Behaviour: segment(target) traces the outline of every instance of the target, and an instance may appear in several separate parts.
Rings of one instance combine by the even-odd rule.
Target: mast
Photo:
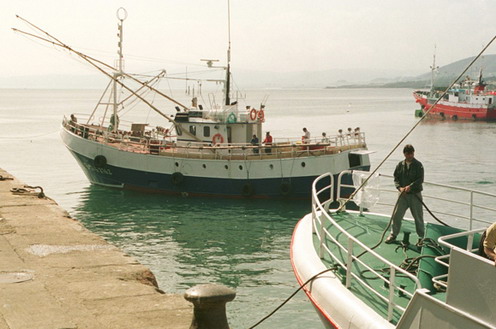
[[[230,1],[228,0],[228,40],[227,61],[226,75],[225,88],[225,105],[230,105],[230,59],[231,45],[230,24]]]
[[[435,47],[433,57],[433,63],[431,67],[430,65],[431,71],[431,81],[430,90],[432,94],[434,87],[434,82],[436,73],[439,68],[439,66],[436,66],[436,44]]]
[[[118,82],[116,81],[123,76],[123,40],[123,22],[127,17],[127,12],[122,6],[117,10],[118,26],[118,34],[119,39],[118,46],[118,53],[117,68],[113,74],[113,113],[110,119],[110,122],[112,126],[112,130],[115,134],[118,130],[119,120],[117,114],[118,107],[117,94],[117,88]]]

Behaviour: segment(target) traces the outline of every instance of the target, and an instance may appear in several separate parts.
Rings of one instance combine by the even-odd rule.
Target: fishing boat
[[[191,103],[186,105],[155,88],[157,82],[167,75],[163,72],[144,81],[124,71],[123,50],[123,23],[128,13],[121,8],[118,12],[118,30],[119,42],[117,65],[113,67],[75,50],[36,26],[31,25],[43,33],[41,39],[75,54],[107,76],[111,80],[93,111],[90,115],[75,113],[63,119],[61,133],[62,141],[81,167],[88,179],[94,184],[116,188],[193,196],[310,199],[312,181],[322,173],[330,171],[336,174],[349,169],[367,170],[371,167],[364,133],[356,130],[349,134],[315,138],[300,137],[292,138],[275,136],[262,140],[268,134],[263,128],[263,123],[271,117],[263,101],[258,106],[240,105],[242,99],[233,97],[231,91],[230,39],[226,66],[216,66],[216,60],[205,60],[209,68],[222,68],[225,73],[224,79],[214,81],[223,85],[223,101],[219,104],[214,97],[209,97],[209,104],[201,104],[198,97],[191,97]],[[131,111],[137,102],[146,105],[140,116]],[[150,112],[156,113],[161,121],[147,121]],[[157,99],[167,101],[166,105],[157,105]],[[167,114],[168,108],[174,114]]]
[[[393,184],[393,177],[375,174],[365,185],[361,193],[355,195],[355,202],[369,210],[347,210],[345,206],[334,209],[329,205],[332,198],[322,198],[322,193],[332,190],[335,183],[338,191],[344,185],[331,174],[322,174],[314,183],[312,190],[312,212],[299,221],[293,233],[290,252],[292,265],[297,280],[316,310],[326,328],[422,328],[496,328],[494,305],[496,268],[494,262],[477,255],[481,233],[496,219],[496,195],[440,184],[424,182],[424,199],[440,223],[427,223],[425,238],[419,243],[413,237],[416,231],[412,219],[404,219],[401,232],[395,244],[382,244],[384,236],[388,234],[391,215],[398,193]],[[361,185],[370,174],[355,172],[354,179]],[[343,204],[348,200],[338,195],[338,199]]]
[[[483,80],[481,68],[477,82],[467,77],[459,83],[455,84],[444,93],[434,90],[434,81],[435,73],[438,68],[435,63],[435,55],[431,69],[431,85],[429,90],[417,90],[413,92],[416,103],[420,104],[420,109],[416,111],[416,116],[421,116],[426,115],[429,117],[444,120],[453,120],[492,121],[496,120],[496,91],[492,90],[486,90],[487,85]]]

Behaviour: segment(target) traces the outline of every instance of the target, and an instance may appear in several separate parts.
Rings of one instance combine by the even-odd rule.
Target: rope
[[[331,267],[316,274],[309,279],[302,285],[297,289],[282,303],[277,307],[270,313],[255,324],[248,329],[252,329],[256,327],[267,319],[275,313],[283,306],[302,289],[310,282],[312,281],[319,276],[327,272],[332,271],[338,269],[335,267]]]

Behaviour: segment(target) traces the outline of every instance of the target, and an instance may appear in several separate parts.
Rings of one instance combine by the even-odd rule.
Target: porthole
[[[226,170],[228,169],[228,165],[226,165],[224,166]]]
[[[305,167],[306,165],[305,161],[304,163],[303,161],[301,164],[302,167]]]
[[[239,165],[239,170],[243,170],[243,166],[241,165]]]
[[[206,168],[206,164],[203,164],[202,166],[205,170]]]
[[[275,168],[274,167],[273,164],[270,164],[269,167],[271,169]]]
[[[178,167],[179,167],[179,163],[177,162],[175,162],[175,166]]]

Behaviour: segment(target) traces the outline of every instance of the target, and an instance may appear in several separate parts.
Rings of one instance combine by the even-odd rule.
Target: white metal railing
[[[357,149],[365,147],[365,133],[360,133],[356,139],[349,140],[341,145],[338,137],[330,138],[324,142],[318,139],[313,139],[308,143],[303,143],[299,140],[282,138],[275,139],[271,145],[254,145],[247,143],[233,143],[212,145],[212,143],[198,142],[177,141],[177,137],[166,134],[159,134],[148,130],[144,136],[134,136],[130,130],[125,130],[124,125],[120,126],[119,131],[115,133],[102,126],[76,123],[64,118],[62,124],[65,129],[84,138],[109,145],[129,152],[144,153],[190,158],[232,159],[274,158],[293,158],[303,156],[315,156],[336,153],[345,150]]]
[[[394,301],[395,291],[410,298],[414,295],[398,284],[397,283],[397,273],[411,280],[414,284],[415,288],[421,288],[420,282],[417,277],[394,264],[374,251],[344,229],[333,219],[328,210],[333,198],[332,194],[334,183],[333,174],[327,173],[320,176],[313,182],[312,189],[312,214],[313,230],[319,241],[319,257],[324,258],[324,253],[332,259],[332,261],[346,270],[345,287],[350,288],[353,279],[369,291],[388,304],[388,311],[387,320],[390,321],[393,317],[393,313],[395,309],[402,312],[406,309]],[[384,297],[383,292],[373,287],[366,282],[357,274],[352,271],[352,263],[357,263],[368,271],[373,275],[387,284],[389,288],[388,295]],[[383,267],[389,269],[389,278],[380,273],[359,258],[353,251],[354,246],[359,246],[361,250],[367,252],[369,257],[375,258],[376,262],[383,264]],[[331,249],[326,246],[326,241],[332,242],[345,255],[346,263],[341,260],[341,256],[333,253]],[[342,244],[331,234],[326,227],[331,226],[339,231],[340,235],[345,237],[346,243]],[[317,189],[317,184],[325,179],[329,179],[330,184],[320,189]],[[331,191],[329,199],[321,201],[320,199],[324,191]],[[338,183],[338,192],[340,189],[340,184]]]
[[[440,237],[438,240],[439,244],[446,247],[450,249],[450,252],[455,247],[462,248],[470,252],[474,252],[478,251],[478,247],[473,248],[473,244],[475,236],[475,234],[481,234],[485,231],[485,227],[473,230],[460,232]],[[447,280],[448,274],[444,274],[432,278],[432,281],[442,287],[447,288]],[[435,261],[449,269],[449,261],[451,253],[445,255],[436,257]],[[450,240],[461,237],[465,237],[467,238],[465,246],[456,245],[449,242]],[[496,195],[495,200],[496,202]]]
[[[392,289],[396,289],[407,296],[413,296],[400,287],[395,286],[395,273],[399,272],[410,278],[421,289],[420,283],[416,277],[386,260],[345,231],[340,225],[335,222],[329,212],[329,206],[333,199],[334,181],[332,174],[328,173],[320,176],[314,181],[312,188],[312,208],[313,230],[319,240],[319,255],[322,259],[325,254],[330,257],[338,264],[346,269],[346,286],[349,287],[352,279],[357,281],[376,295],[387,302],[389,306],[388,321],[392,315],[393,309],[403,310],[403,308],[394,303]],[[496,195],[489,193],[437,183],[424,182],[423,201],[430,206],[432,212],[451,225],[468,230],[463,232],[449,235],[439,238],[439,243],[451,249],[456,246],[448,241],[452,239],[467,236],[467,246],[460,246],[471,252],[476,251],[473,247],[474,235],[481,232],[496,219],[496,209],[487,205],[496,205]],[[351,271],[351,262],[357,262],[366,268],[380,279],[389,284],[390,289],[388,297],[383,296],[365,283],[360,277]],[[381,180],[379,191],[381,195],[377,207],[390,208],[382,213],[391,213],[399,193],[394,186],[392,176],[380,174],[379,177],[389,178],[386,184]],[[353,254],[353,245],[358,246],[389,268],[391,274],[389,280],[369,267]],[[343,181],[344,175],[351,175],[354,171],[342,171],[338,177],[336,200],[341,203],[348,199],[341,195],[342,188],[355,189],[354,185]],[[332,242],[343,252],[347,255],[346,265],[325,244],[326,239]],[[330,225],[339,230],[347,240],[346,245],[342,244],[330,234],[326,227]],[[446,287],[446,275],[440,275],[431,280],[436,284]],[[449,255],[438,256],[435,261],[449,268]],[[329,178],[330,183],[317,191],[317,184]],[[321,201],[321,195],[327,190],[331,191],[330,199]],[[484,226],[484,228],[473,229],[474,225]]]

